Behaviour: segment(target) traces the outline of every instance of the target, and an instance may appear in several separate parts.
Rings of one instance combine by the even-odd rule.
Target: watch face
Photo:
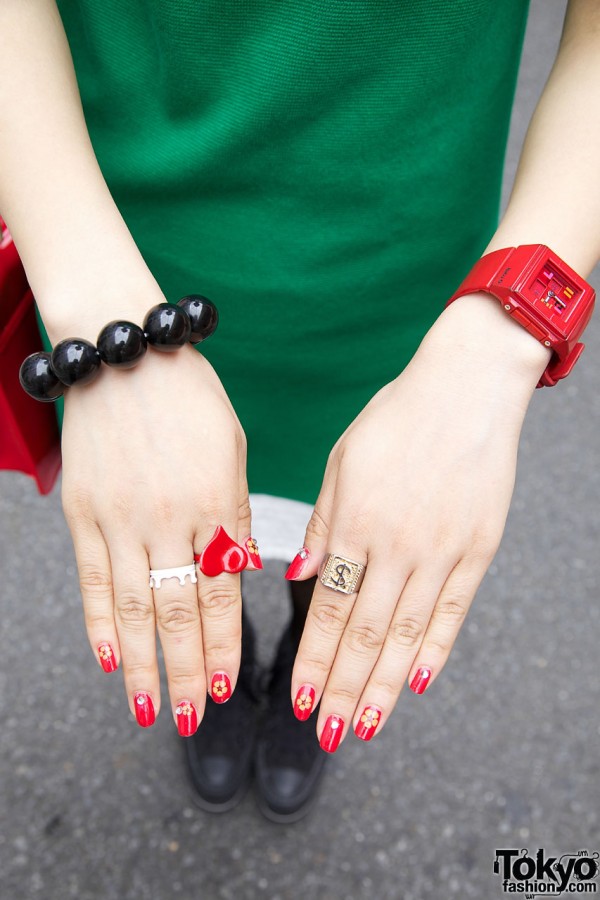
[[[537,272],[530,286],[532,297],[544,304],[547,309],[558,316],[563,317],[566,311],[575,304],[582,291],[560,273],[555,265],[548,261],[541,270]]]
[[[558,258],[546,249],[545,255],[529,269],[521,283],[520,292],[522,299],[529,304],[531,311],[537,314],[555,334],[556,338],[567,338],[574,330],[583,331],[582,317],[588,319],[591,312],[587,303],[589,290],[588,286]]]

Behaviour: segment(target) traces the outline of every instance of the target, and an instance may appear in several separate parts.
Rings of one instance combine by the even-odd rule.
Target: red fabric
[[[55,484],[61,465],[60,438],[53,404],[38,402],[25,393],[19,382],[19,367],[26,356],[43,348],[36,318],[34,300],[15,246],[5,225],[0,217],[0,469],[17,470],[35,478],[40,494],[48,494]]]

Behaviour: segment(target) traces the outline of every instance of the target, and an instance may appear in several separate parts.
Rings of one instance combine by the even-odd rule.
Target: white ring
[[[197,583],[196,566],[194,562],[190,565],[160,569],[150,569],[150,577],[149,586],[158,589],[161,587],[161,580],[176,577],[177,577],[181,586],[185,585],[185,580],[187,575],[191,575],[191,583]]]

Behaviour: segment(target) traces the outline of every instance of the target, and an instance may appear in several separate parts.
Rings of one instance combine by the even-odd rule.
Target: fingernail
[[[302,547],[298,552],[289,567],[285,575],[286,580],[293,580],[297,578],[301,575],[309,555],[309,551],[306,547]]]
[[[431,676],[431,670],[427,667],[421,666],[417,671],[410,685],[410,689],[417,694],[423,694],[427,687]]]
[[[260,556],[257,541],[250,536],[244,543],[244,545],[248,552],[250,564],[256,569],[263,569],[263,564]]]
[[[334,753],[338,748],[341,738],[344,726],[344,721],[339,715],[330,715],[327,719],[320,740],[320,745],[322,749],[330,753]]]
[[[301,721],[306,721],[310,716],[314,708],[315,690],[313,686],[309,684],[304,684],[298,690],[294,704],[294,713],[297,719]]]
[[[148,693],[139,691],[134,694],[134,702],[136,718],[139,725],[143,727],[149,727],[155,722],[155,713],[152,700]]]
[[[190,701],[186,700],[181,700],[176,708],[177,724],[179,735],[185,737],[193,735],[196,731],[198,727],[198,722],[196,709]]]
[[[115,671],[118,667],[118,666],[114,652],[110,644],[105,641],[98,646],[98,651],[100,662],[104,671],[108,673]]]
[[[211,697],[215,702],[220,704],[224,703],[230,698],[232,693],[231,686],[231,682],[229,676],[224,672],[217,672],[212,676],[211,687]]]
[[[357,737],[364,741],[370,741],[374,735],[380,721],[381,711],[378,707],[372,706],[366,706],[355,728],[355,733]]]

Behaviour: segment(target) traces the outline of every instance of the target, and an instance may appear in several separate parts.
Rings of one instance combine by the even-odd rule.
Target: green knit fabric
[[[504,153],[529,0],[134,0],[58,0],[72,50],[89,130],[104,176],[142,252],[169,301],[191,292],[206,294],[219,306],[220,328],[201,348],[216,369],[247,433],[249,490],[315,502],[330,448],[373,394],[402,371],[446,300],[484,248],[497,224]]]

